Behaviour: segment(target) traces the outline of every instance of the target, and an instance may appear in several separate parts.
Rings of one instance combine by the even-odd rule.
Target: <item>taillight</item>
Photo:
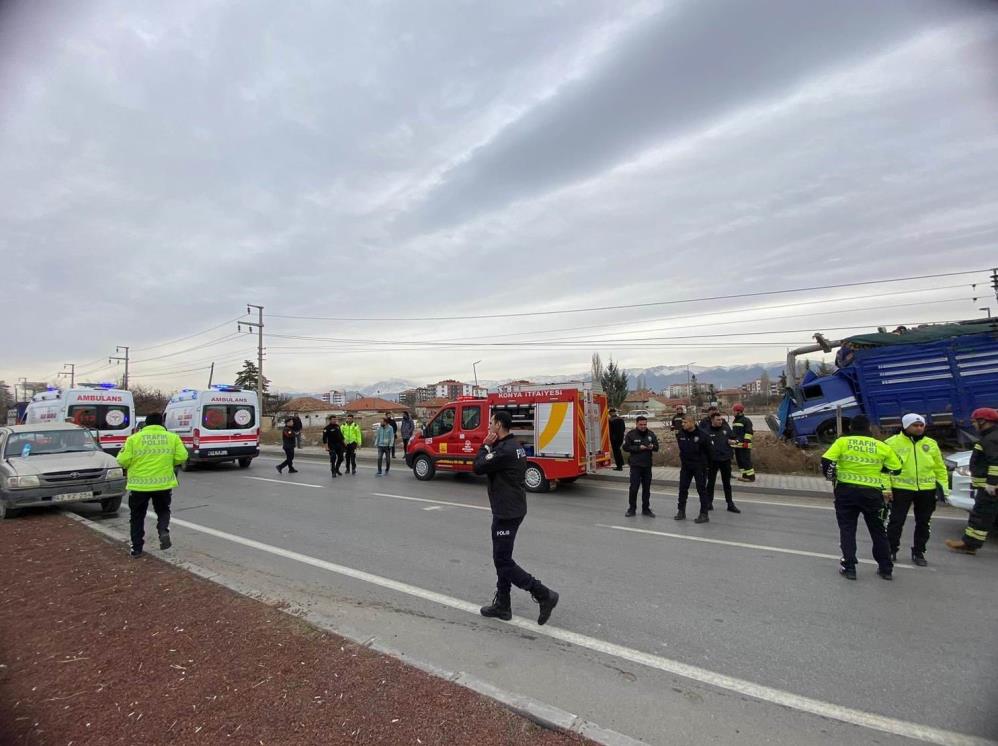
[[[261,434],[261,430],[260,427],[257,427],[255,433],[257,442],[259,442]]]
[[[200,442],[200,432],[198,428],[195,428],[193,431],[192,444],[195,449],[199,448]]]

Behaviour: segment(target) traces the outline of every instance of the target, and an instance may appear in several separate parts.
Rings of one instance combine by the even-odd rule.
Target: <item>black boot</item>
[[[502,592],[497,590],[491,605],[481,607],[480,612],[482,616],[490,618],[496,618],[507,621],[512,619],[510,595],[509,591]]]
[[[686,519],[686,514],[684,509],[679,509],[674,517],[674,520],[681,521]]]
[[[531,592],[532,597],[540,606],[537,624],[544,625],[548,620],[552,611],[558,603],[559,599],[559,594],[537,582]]]
[[[924,567],[928,564],[924,556],[924,553],[913,549],[911,555],[913,564],[920,567]]]
[[[737,513],[735,514],[741,513],[740,509],[731,501],[727,506],[727,512]]]
[[[694,521],[694,523],[699,524],[705,523],[709,522],[709,515],[705,512],[701,512],[698,517]]]
[[[168,530],[158,532],[160,544],[160,549],[165,550],[170,549],[172,545],[170,534]]]

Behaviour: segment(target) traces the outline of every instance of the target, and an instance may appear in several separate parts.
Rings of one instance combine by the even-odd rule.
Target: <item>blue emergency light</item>
[[[230,384],[214,384],[209,388],[222,392],[237,392],[241,391],[241,388]]]
[[[105,390],[111,389],[115,389],[117,384],[110,382],[103,382],[98,384],[98,388],[107,389]]]

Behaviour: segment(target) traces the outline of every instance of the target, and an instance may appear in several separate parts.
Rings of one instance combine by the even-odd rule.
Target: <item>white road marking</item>
[[[998,742],[982,738],[849,708],[747,681],[552,626],[540,626],[529,620],[515,616],[508,624],[570,644],[766,702],[877,731],[945,746],[998,746]],[[474,615],[479,616],[479,606],[459,599],[388,578],[323,560],[179,519],[173,519],[173,524],[251,548]]]
[[[254,480],[294,486],[323,489],[327,489],[328,485],[320,485],[282,480],[267,478],[246,476],[242,478]]]
[[[424,508],[422,509],[425,511],[430,511],[443,510],[445,506],[437,505],[432,505]]]
[[[595,524],[599,527],[614,529],[622,531],[715,544],[789,554],[825,559],[839,560],[841,556],[765,545],[759,545],[747,543],[678,534],[621,526],[602,524]],[[913,569],[914,565],[899,563],[894,563],[895,568]],[[862,564],[877,565],[874,560],[859,559],[858,562]]]
[[[372,493],[372,495],[397,499],[418,502],[431,503],[440,506],[451,506],[481,510],[487,511],[491,511],[491,508],[487,506],[481,506],[462,503],[452,502],[407,496],[384,493]]]

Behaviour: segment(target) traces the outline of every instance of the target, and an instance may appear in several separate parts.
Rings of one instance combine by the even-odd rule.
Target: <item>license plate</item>
[[[220,449],[214,450],[208,450],[206,453],[207,456],[221,456],[228,455],[228,450]]]
[[[52,500],[54,502],[68,502],[84,500],[93,498],[93,493],[91,490],[86,492],[67,493],[54,496]]]

